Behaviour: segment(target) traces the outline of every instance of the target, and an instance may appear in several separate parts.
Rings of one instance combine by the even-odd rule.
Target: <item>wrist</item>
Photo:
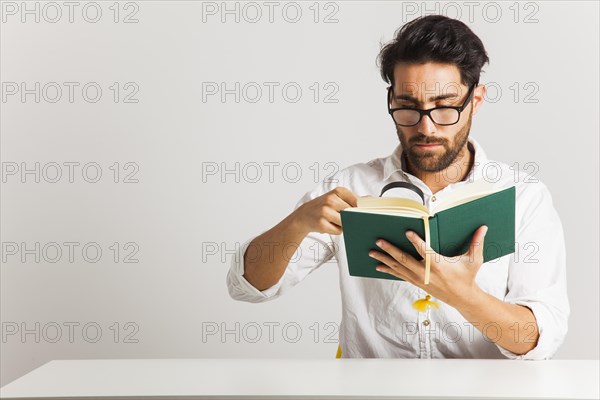
[[[462,314],[467,313],[482,303],[482,297],[485,293],[474,281],[473,284],[462,290],[460,292],[455,298],[450,305],[456,309]]]
[[[301,236],[302,239],[307,236],[310,232],[303,220],[300,214],[297,209],[288,216],[284,221],[286,223],[287,227],[290,231],[295,233],[296,235]]]

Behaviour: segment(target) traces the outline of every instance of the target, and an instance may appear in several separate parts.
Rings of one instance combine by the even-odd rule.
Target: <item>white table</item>
[[[553,360],[539,361],[517,360],[417,359],[153,359],[124,360],[59,360],[51,361],[0,389],[0,395],[6,399],[40,398],[69,399],[74,398],[99,399],[184,398],[188,399],[201,398],[237,399],[242,398],[323,398],[329,396],[338,399],[406,399],[443,399],[447,398],[464,399],[599,399],[599,360]]]

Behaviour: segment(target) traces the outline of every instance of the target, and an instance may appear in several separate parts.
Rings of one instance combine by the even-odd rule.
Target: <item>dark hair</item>
[[[399,63],[418,64],[433,62],[456,65],[460,71],[462,84],[468,87],[479,81],[480,73],[484,64],[490,62],[483,44],[477,35],[466,25],[461,21],[441,15],[429,15],[417,18],[407,23],[395,32],[395,39],[383,46],[378,56],[381,76],[387,82],[393,85],[394,81],[393,73],[395,65]]]

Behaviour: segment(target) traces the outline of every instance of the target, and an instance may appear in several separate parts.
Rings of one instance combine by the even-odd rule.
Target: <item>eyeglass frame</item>
[[[440,126],[449,126],[457,124],[460,120],[461,113],[465,109],[472,98],[474,91],[474,89],[478,86],[478,82],[475,82],[470,89],[468,93],[469,93],[466,99],[461,106],[441,106],[428,109],[423,109],[404,107],[390,108],[392,90],[393,86],[389,86],[388,89],[387,104],[388,112],[392,118],[395,124],[404,127],[410,127],[418,125],[422,120],[424,115],[428,116],[433,123]],[[453,123],[449,124],[442,124],[436,123],[433,119],[430,114],[432,111],[437,109],[453,109],[457,111],[459,115],[457,121]],[[418,120],[415,124],[407,125],[398,124],[393,117],[393,113],[399,110],[410,110],[419,112],[420,116]]]

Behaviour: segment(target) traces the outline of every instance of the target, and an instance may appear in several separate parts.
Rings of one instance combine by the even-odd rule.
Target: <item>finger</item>
[[[356,207],[357,205],[357,197],[353,192],[348,189],[344,187],[340,186],[341,187],[336,187],[333,191],[339,198],[349,206],[352,207]]]
[[[418,278],[418,274],[413,271],[405,266],[389,255],[378,251],[373,250],[369,252],[369,256],[381,262],[386,266],[390,268],[397,273],[402,275],[404,280],[405,279],[413,281]]]
[[[412,243],[414,247],[421,257],[425,258],[425,255],[427,251],[428,251],[432,252],[433,250],[429,247],[426,246],[426,242],[422,240],[416,232],[408,230],[405,234],[408,240]]]
[[[393,257],[388,254],[373,250],[369,251],[369,256],[383,263],[392,268],[395,268],[396,265],[399,265],[399,262],[393,258]]]
[[[484,225],[478,228],[472,238],[469,250],[468,249],[467,255],[476,259],[483,259],[483,249],[484,239],[486,235],[488,227]]]
[[[332,223],[336,225],[341,227],[342,226],[341,217],[340,213],[336,210],[333,208],[326,207],[328,208],[324,208],[324,213],[326,218]]]
[[[333,209],[334,211],[338,213],[343,210],[352,206],[336,196],[333,196],[329,201],[327,205]]]
[[[393,269],[388,266],[384,264],[381,264],[376,267],[377,271],[389,274],[404,280],[410,283],[414,284],[414,280],[413,280],[406,275],[404,274],[400,271]]]
[[[342,233],[341,221],[340,214],[334,211],[330,207],[326,207],[322,209],[322,210],[317,222],[319,227],[318,232],[338,235]]]
[[[389,242],[383,239],[379,239],[375,244],[387,253],[406,268],[418,274],[419,266],[417,261],[410,255],[401,250]]]
[[[336,224],[329,221],[323,224],[325,225],[325,229],[323,233],[338,235],[342,234],[342,228],[341,226]]]

